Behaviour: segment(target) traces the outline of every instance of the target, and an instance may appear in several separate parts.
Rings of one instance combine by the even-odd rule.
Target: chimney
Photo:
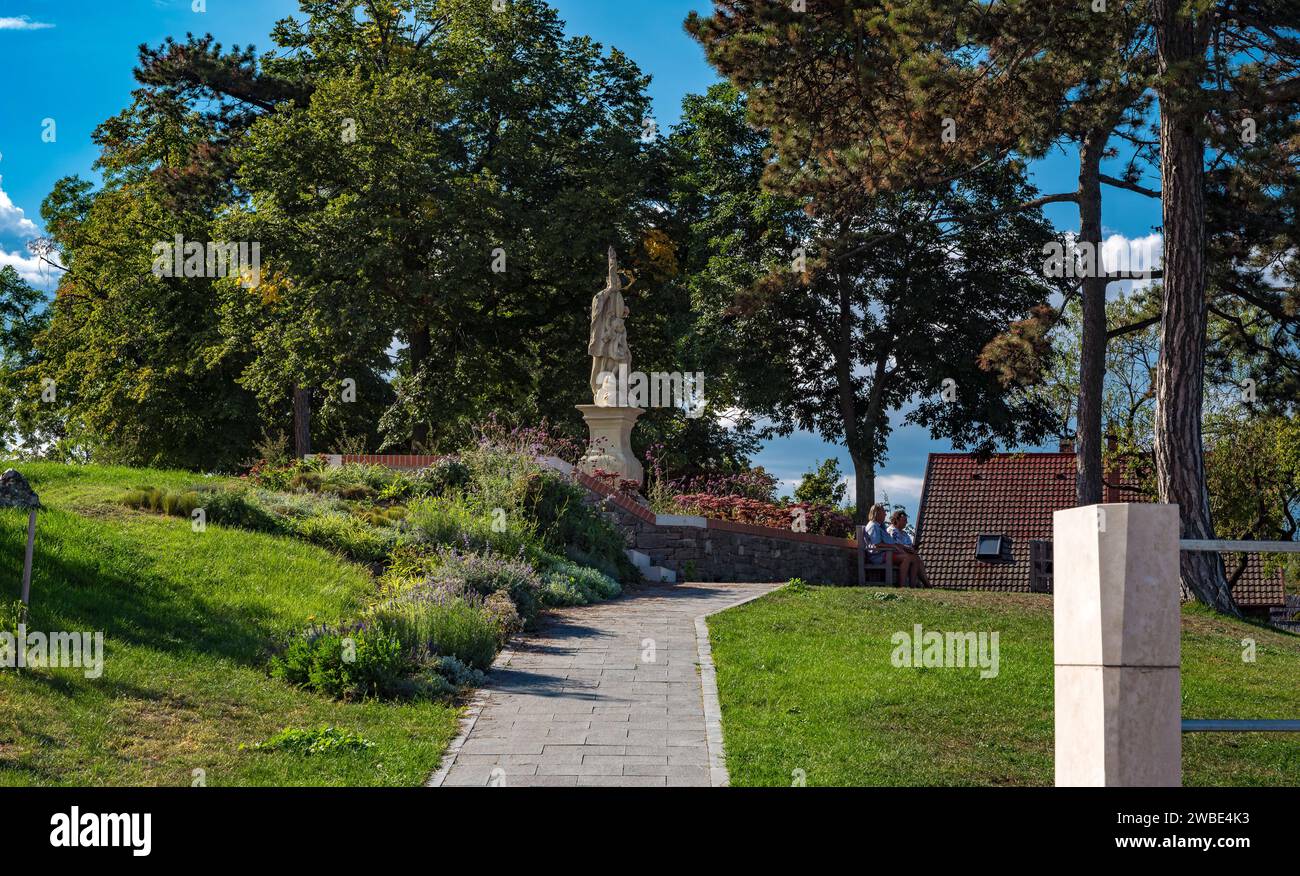
[[[1059,453],[1075,453],[1074,441],[1070,440],[1061,439],[1059,446]]]

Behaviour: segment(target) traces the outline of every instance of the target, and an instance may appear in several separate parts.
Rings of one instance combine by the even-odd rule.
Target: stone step
[[[642,574],[646,579],[656,583],[676,583],[676,573],[669,569],[658,566],[651,566],[642,570]]]
[[[626,552],[628,559],[639,569],[643,570],[643,572],[651,567],[652,563],[650,556],[642,552],[629,548]]]

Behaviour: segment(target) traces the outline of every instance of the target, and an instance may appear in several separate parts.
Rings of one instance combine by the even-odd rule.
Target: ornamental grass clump
[[[489,668],[506,637],[482,596],[459,586],[440,584],[436,585],[418,585],[368,610],[366,620],[396,636],[405,647],[417,653],[432,656],[452,656],[473,667],[485,670]]]
[[[453,547],[463,551],[487,551],[512,556],[524,554],[533,546],[535,535],[522,514],[510,514],[507,509],[484,509],[461,496],[445,496],[413,500],[407,507],[406,517],[413,539],[431,547]]]
[[[286,532],[287,528],[277,517],[260,506],[255,496],[243,487],[224,488],[208,487],[186,490],[170,490],[145,486],[131,489],[119,501],[125,506],[181,518],[192,518],[195,510],[203,509],[205,522],[255,531],[277,534]]]

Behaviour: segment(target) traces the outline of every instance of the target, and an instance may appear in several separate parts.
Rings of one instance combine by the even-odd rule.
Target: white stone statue
[[[620,275],[616,251],[610,246],[608,283],[592,300],[589,352],[593,359],[590,383],[594,404],[578,406],[589,428],[590,440],[588,449],[578,467],[589,475],[614,475],[621,481],[639,484],[644,480],[643,466],[635,456],[631,444],[631,431],[642,412],[640,408],[619,406],[620,395],[618,386],[620,365],[630,372],[631,360],[625,321],[629,314],[623,295],[624,286]]]
[[[608,403],[608,375],[618,376],[620,363],[626,365],[630,371],[631,355],[627,337],[625,321],[629,315],[622,292],[623,288],[616,252],[612,246],[608,250],[609,272],[607,286],[593,298],[591,310],[591,325],[589,345],[589,354],[593,359],[590,383],[594,401],[600,405],[603,394]]]

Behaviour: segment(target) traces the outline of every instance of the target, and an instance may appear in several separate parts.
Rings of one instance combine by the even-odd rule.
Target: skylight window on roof
[[[981,535],[977,537],[976,558],[985,561],[996,561],[1002,559],[1008,541],[1005,535]]]

